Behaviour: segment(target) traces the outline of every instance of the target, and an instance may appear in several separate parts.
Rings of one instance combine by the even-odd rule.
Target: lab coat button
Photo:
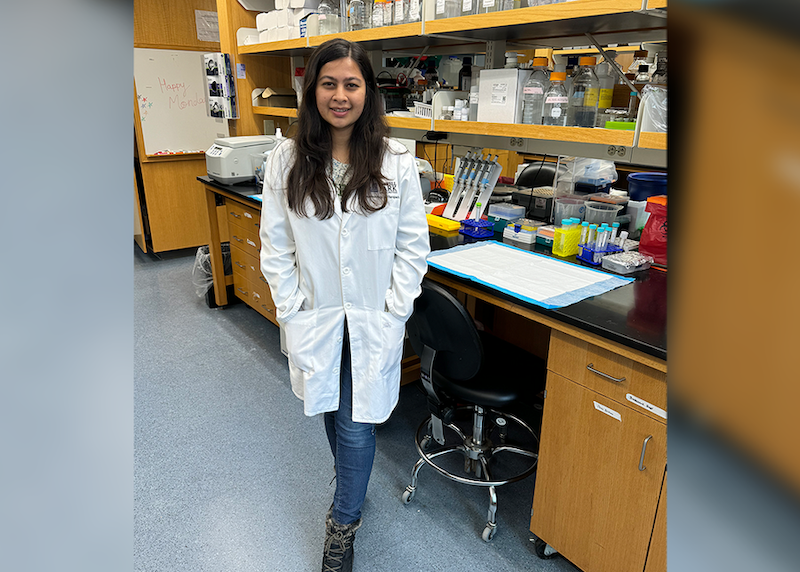
[[[346,305],[344,305],[346,309],[348,309],[352,308],[352,303],[348,303],[350,302],[346,303],[344,304]]]
[[[337,374],[339,373],[339,369],[340,368],[337,367],[333,368],[332,372],[333,374]]]
[[[343,229],[341,234],[342,234],[343,237],[347,237],[349,234],[349,230],[347,229]]]
[[[344,275],[349,275],[351,271],[350,270],[348,267],[345,267],[342,271]]]

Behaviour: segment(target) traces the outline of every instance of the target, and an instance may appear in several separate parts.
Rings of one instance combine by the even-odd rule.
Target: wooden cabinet
[[[275,306],[271,297],[269,287],[260,270],[260,242],[259,233],[260,215],[259,210],[231,200],[227,200],[225,207],[230,236],[231,265],[233,272],[234,294],[240,299],[277,325],[277,320],[275,316]]]
[[[540,445],[540,458],[534,494],[531,531],[580,568],[588,572],[641,572],[649,562],[648,552],[666,541],[654,535],[665,535],[665,528],[653,530],[658,510],[663,519],[664,507],[658,509],[666,474],[666,377],[664,373],[559,331],[553,331],[549,348],[546,393]]]

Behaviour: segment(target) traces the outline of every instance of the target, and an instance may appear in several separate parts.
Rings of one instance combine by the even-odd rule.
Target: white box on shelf
[[[282,28],[277,28],[277,36],[276,41],[284,41],[289,39],[289,32],[290,28],[286,27],[280,27]]]
[[[236,35],[237,37],[237,45],[241,46],[245,46],[259,43],[260,32],[255,28],[239,28]]]
[[[275,9],[282,9],[289,8],[290,6],[290,1],[288,0],[275,0]]]
[[[269,29],[269,19],[270,17],[268,12],[261,12],[256,17],[256,27],[259,32]]]
[[[291,14],[290,21],[291,26],[299,28],[301,20],[305,18],[310,14],[315,13],[315,9],[305,8],[300,8],[296,9],[290,9]]]
[[[522,88],[531,75],[532,70],[508,69],[498,69],[480,70],[479,102],[477,121],[482,122],[507,123],[520,123],[522,114],[522,99],[521,94]]]
[[[269,29],[259,32],[259,43],[266,43],[272,41],[274,41],[270,39],[270,30]]]
[[[319,4],[319,0],[289,0],[289,6],[292,8],[311,8],[316,10]]]

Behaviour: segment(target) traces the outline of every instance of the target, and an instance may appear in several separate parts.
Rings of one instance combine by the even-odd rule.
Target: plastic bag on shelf
[[[207,245],[198,248],[192,270],[192,280],[197,295],[202,298],[206,295],[213,285],[213,280],[209,250]],[[230,244],[224,241],[221,245],[223,257],[224,274],[228,275],[232,273],[230,254]]]
[[[576,183],[582,183],[599,187],[609,186],[618,180],[618,175],[614,162],[609,160],[577,157],[561,157],[559,162],[566,167],[566,171],[558,170],[556,186],[558,196],[572,193]]]
[[[667,90],[664,86],[646,85],[642,91],[642,97],[641,131],[650,132],[659,132],[663,133],[667,132]]]

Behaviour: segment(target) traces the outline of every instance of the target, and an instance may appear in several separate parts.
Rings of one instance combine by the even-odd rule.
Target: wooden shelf
[[[632,147],[634,136],[633,131],[625,131],[609,129],[531,125],[439,120],[434,120],[434,130],[439,131],[477,135],[487,135],[517,138],[560,141],[576,143],[623,146]]]
[[[585,32],[592,33],[602,43],[615,43],[659,41],[666,41],[666,20],[641,11],[642,0],[575,0],[568,2],[446,19],[389,26],[358,31],[242,46],[238,47],[238,54],[287,55],[300,55],[309,53],[311,49],[332,38],[339,37],[362,44],[368,50],[418,50],[428,46],[467,46],[471,41],[477,44],[489,41],[504,40],[511,42],[534,42],[543,47],[567,47],[586,44]],[[667,0],[649,0],[648,8],[666,8]]]
[[[239,46],[237,48],[237,54],[242,55],[256,54],[263,55],[292,55],[295,53],[301,53],[309,51],[308,44],[308,38],[299,38],[295,39]]]
[[[430,119],[415,117],[402,117],[388,116],[386,119],[390,127],[397,128],[414,129],[428,131],[431,127],[431,121]]]
[[[638,146],[642,148],[665,150],[667,149],[667,133],[641,132],[639,138]]]
[[[275,116],[279,117],[296,118],[297,116],[297,109],[293,108],[267,107],[265,106],[253,106],[253,112],[258,115]]]

